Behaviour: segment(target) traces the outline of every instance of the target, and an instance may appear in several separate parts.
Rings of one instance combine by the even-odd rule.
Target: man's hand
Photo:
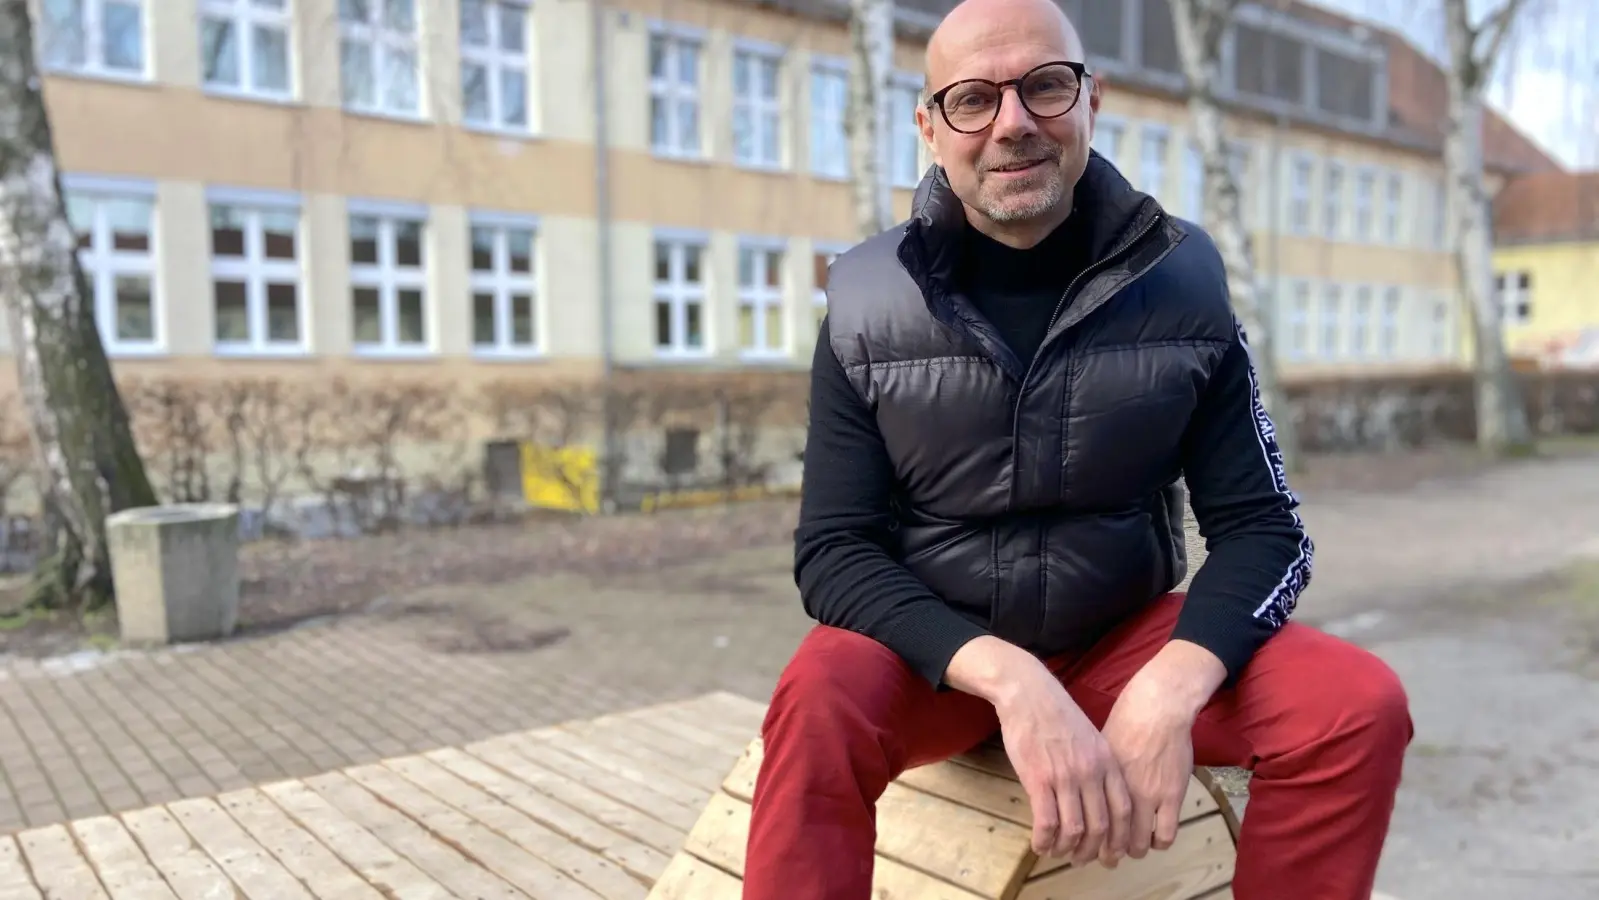
[[[994,704],[1008,757],[1030,800],[1033,824],[1032,847],[1040,855],[1071,856],[1074,863],[1083,864],[1106,852],[1119,856],[1125,852],[1132,804],[1109,744],[1049,670],[1036,657],[989,635],[971,641],[952,658],[945,680],[954,688],[984,697]]]
[[[1150,848],[1168,850],[1175,840],[1182,805],[1193,766],[1192,730],[1198,714],[1225,676],[1225,669],[1213,655],[1197,646],[1178,640],[1167,646],[1130,680],[1110,712],[1103,732],[1122,772],[1133,805],[1126,852],[1131,858],[1144,858]],[[1100,855],[1101,863],[1114,867],[1118,860],[1107,846]]]

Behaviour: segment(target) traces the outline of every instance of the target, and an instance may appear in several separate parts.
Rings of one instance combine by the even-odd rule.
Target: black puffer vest
[[[1077,193],[1078,215],[1090,215],[1093,264],[1070,285],[1034,361],[1018,359],[952,282],[964,221],[963,207],[936,166],[917,189],[911,219],[839,256],[830,270],[828,311],[832,349],[875,416],[897,472],[897,558],[952,607],[1005,639],[1040,654],[1082,649],[1143,604],[1177,586],[1186,575],[1180,457],[1185,425],[1235,330],[1221,259],[1206,234],[1166,214],[1153,199],[1134,190],[1111,164],[1093,153]]]

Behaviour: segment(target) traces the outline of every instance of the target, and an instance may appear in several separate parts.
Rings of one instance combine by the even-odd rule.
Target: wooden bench
[[[1153,851],[1142,860],[1125,859],[1113,870],[1094,863],[1077,869],[1061,859],[1039,858],[1030,848],[1030,804],[1001,746],[986,745],[949,761],[908,770],[890,786],[878,804],[878,835],[874,873],[874,900],[1219,900],[1229,897],[1239,822],[1208,770],[1198,769],[1191,780],[1176,842],[1168,851]],[[748,745],[649,894],[650,900],[740,900],[752,795],[762,756],[762,744],[758,738]]]

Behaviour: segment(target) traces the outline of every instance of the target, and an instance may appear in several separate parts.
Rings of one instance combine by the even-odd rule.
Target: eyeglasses
[[[1091,76],[1082,62],[1056,61],[1035,67],[1017,78],[998,82],[981,79],[965,79],[946,86],[932,95],[927,102],[929,109],[936,104],[949,127],[958,132],[969,134],[980,132],[991,125],[997,117],[1006,86],[1015,86],[1020,101],[1029,114],[1040,119],[1058,118],[1071,110],[1080,96],[1083,79]]]

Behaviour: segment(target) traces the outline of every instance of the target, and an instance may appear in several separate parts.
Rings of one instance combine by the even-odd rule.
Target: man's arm
[[[1200,686],[1212,689],[1232,682],[1258,649],[1288,620],[1310,579],[1314,546],[1296,511],[1299,500],[1289,489],[1273,425],[1263,406],[1243,331],[1235,324],[1235,333],[1208,384],[1185,434],[1181,449],[1185,478],[1198,527],[1209,553],[1192,581],[1172,638],[1209,652],[1201,655],[1191,647],[1169,647],[1161,655],[1184,661],[1183,667],[1207,674]],[[1194,699],[1201,705],[1210,698],[1207,693]]]
[[[890,554],[894,517],[889,503],[895,479],[892,464],[873,414],[853,386],[829,344],[829,326],[823,320],[812,365],[810,422],[804,456],[801,508],[795,536],[795,576],[806,612],[819,622],[871,636],[898,654],[934,686],[943,686],[952,657],[969,642],[985,633],[983,628],[957,614]]]

